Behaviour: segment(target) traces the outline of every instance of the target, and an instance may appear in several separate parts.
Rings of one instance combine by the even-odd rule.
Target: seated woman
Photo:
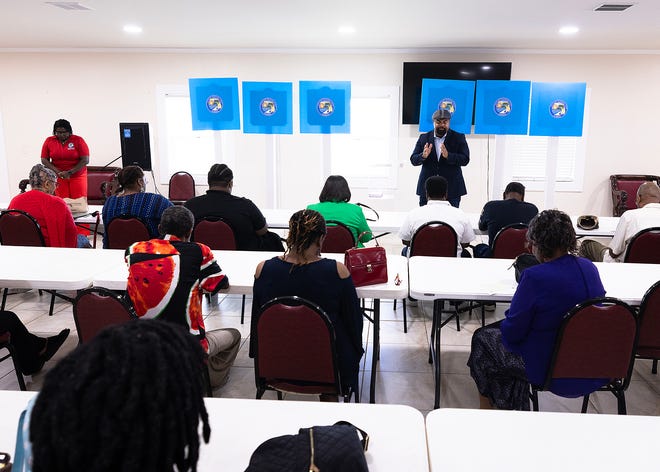
[[[548,370],[556,339],[563,317],[577,304],[591,298],[604,296],[605,292],[596,267],[587,259],[576,257],[576,237],[570,217],[559,210],[546,210],[537,215],[530,223],[527,235],[533,253],[541,263],[524,270],[510,306],[503,321],[478,329],[473,335],[471,352],[468,364],[480,394],[480,407],[485,408],[495,407],[501,409],[529,410],[529,384],[543,385]],[[550,390],[565,397],[578,397],[594,390],[605,384],[606,380],[580,379],[559,379],[551,383]]]
[[[333,220],[344,224],[350,229],[353,234],[354,240],[358,242],[358,247],[363,247],[363,243],[371,240],[372,236],[371,231],[361,208],[357,205],[350,203],[351,193],[347,181],[343,176],[335,175],[331,175],[327,179],[319,197],[319,203],[307,205],[307,209],[318,211],[327,220]],[[360,236],[363,231],[367,233]]]
[[[57,351],[62,345],[68,336],[70,331],[69,329],[65,329],[55,336],[45,338],[37,336],[29,332],[17,315],[13,312],[9,311],[0,311],[0,333],[10,332],[10,341],[15,351],[15,360],[22,375],[31,375],[39,371],[43,366]]]
[[[31,450],[34,472],[88,470],[103,471],[196,471],[200,444],[199,423],[201,418],[203,439],[208,443],[210,428],[203,397],[203,374],[205,355],[197,340],[182,327],[158,320],[141,320],[128,322],[106,328],[88,343],[79,346],[47,373],[41,392],[28,407],[22,438],[27,452]]]
[[[256,270],[253,291],[252,314],[252,333],[256,330],[256,318],[261,306],[270,300],[279,296],[289,296],[296,295],[319,305],[329,317],[335,330],[340,376],[344,393],[358,385],[359,362],[363,353],[362,340],[363,314],[360,309],[356,291],[348,270],[342,263],[320,257],[320,248],[326,232],[325,221],[319,212],[311,210],[302,210],[293,214],[290,220],[287,247],[284,255],[259,263]],[[250,356],[254,357],[254,337],[250,337]]]
[[[145,192],[146,187],[143,170],[138,166],[126,166],[117,174],[118,187],[115,194],[109,197],[104,204],[102,211],[103,223],[106,228],[113,219],[120,216],[137,216],[146,222],[151,239],[159,236],[158,227],[163,211],[167,208],[173,206],[169,200],[161,195]],[[103,247],[107,249],[108,243],[105,233],[103,239]]]

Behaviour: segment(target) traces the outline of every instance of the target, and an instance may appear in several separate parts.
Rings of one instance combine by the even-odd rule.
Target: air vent
[[[92,9],[77,2],[45,2],[45,3],[65,10],[87,11]]]
[[[593,11],[606,12],[619,12],[624,11],[633,6],[633,4],[602,4],[602,5],[598,7]]]

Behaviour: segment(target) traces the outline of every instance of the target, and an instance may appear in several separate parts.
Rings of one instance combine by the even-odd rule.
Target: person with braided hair
[[[203,441],[208,444],[211,431],[203,397],[204,388],[202,379],[205,355],[196,339],[179,326],[154,320],[141,320],[108,327],[91,341],[79,346],[47,373],[41,392],[29,409],[29,438],[34,472],[81,471],[109,472],[186,471],[196,471],[200,444],[198,428],[201,419]]]
[[[360,308],[355,288],[348,269],[343,264],[332,259],[328,259],[320,257],[320,249],[326,234],[326,225],[323,217],[318,211],[305,209],[294,213],[290,219],[286,250],[283,255],[259,263],[256,269],[253,291],[252,316],[252,333],[256,332],[256,316],[264,304],[274,298],[281,296],[299,296],[320,306],[326,313],[332,322],[336,336],[336,346],[342,387],[346,394],[349,387],[355,388],[358,384],[359,362],[364,352],[362,345],[363,314]],[[250,338],[250,357],[254,357],[255,350],[254,337]]]
[[[159,236],[158,226],[164,210],[174,205],[166,198],[158,194],[146,192],[146,186],[143,170],[138,166],[125,166],[117,175],[118,187],[114,195],[110,196],[103,205],[102,212],[103,223],[106,228],[113,219],[120,216],[133,216],[138,217],[145,221],[151,238],[155,238]],[[107,234],[103,235],[103,247],[108,248]]]

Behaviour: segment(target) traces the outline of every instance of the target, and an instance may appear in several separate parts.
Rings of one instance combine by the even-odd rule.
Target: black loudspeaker
[[[149,123],[119,123],[122,160],[122,167],[133,165],[140,166],[144,171],[152,171],[151,160],[149,130]]]

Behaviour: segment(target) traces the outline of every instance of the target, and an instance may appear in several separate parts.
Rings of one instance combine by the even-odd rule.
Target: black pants
[[[15,351],[16,361],[23,375],[31,375],[40,369],[43,365],[43,361],[39,355],[46,345],[46,339],[42,338],[30,333],[15,313],[8,311],[0,311],[0,332],[9,332],[11,337],[11,343]]]

